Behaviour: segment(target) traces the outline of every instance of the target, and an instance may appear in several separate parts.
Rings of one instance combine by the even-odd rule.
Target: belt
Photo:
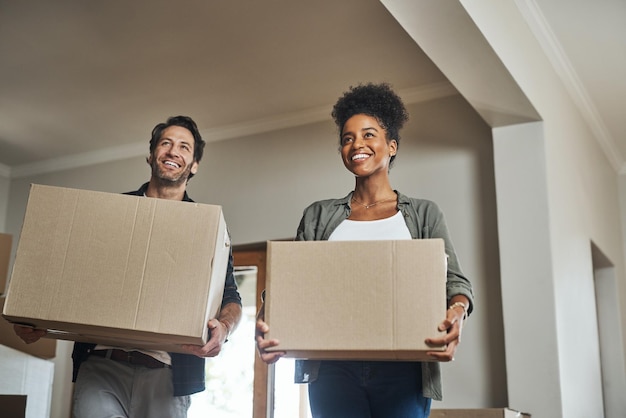
[[[171,366],[160,361],[146,354],[136,351],[127,351],[116,349],[108,349],[104,350],[92,350],[89,354],[109,359],[119,362],[142,366],[149,368],[171,368]]]

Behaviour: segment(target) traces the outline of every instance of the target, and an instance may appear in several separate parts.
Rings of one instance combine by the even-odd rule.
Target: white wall
[[[507,383],[510,406],[542,416],[559,416],[561,407],[561,382],[559,378],[559,353],[556,319],[553,314],[555,297],[551,244],[548,214],[549,210],[546,170],[545,141],[543,135],[543,123],[536,122],[494,129],[494,149],[501,263],[502,300],[504,308],[505,342],[507,361]],[[529,387],[529,378],[541,368],[539,388]],[[537,396],[537,391],[541,391],[541,396]]]
[[[599,372],[597,328],[590,243],[593,241],[615,266],[619,297],[623,307],[626,300],[623,237],[618,227],[621,219],[618,197],[618,176],[585,121],[555,70],[530,31],[514,2],[483,1],[463,3],[514,78],[539,112],[543,120],[546,161],[546,183],[548,192],[549,224],[555,298],[554,307],[543,312],[547,319],[556,315],[560,380],[563,417],[603,416],[603,401]],[[537,375],[524,377],[527,384],[537,388]],[[549,393],[549,387],[540,383],[542,393]],[[620,402],[623,412],[624,400],[605,400],[611,403]],[[624,330],[624,310],[621,311],[622,335]],[[537,367],[528,369],[538,373],[545,369]],[[615,367],[623,367],[623,361],[615,361]],[[548,403],[555,399],[543,399]],[[557,415],[538,414],[552,417]]]
[[[624,258],[626,261],[626,173],[622,173],[619,178],[619,186],[620,206],[621,218],[622,234],[624,245]]]
[[[455,362],[444,365],[444,402],[440,406],[458,407],[471,406],[505,406],[507,402],[499,273],[492,144],[489,128],[459,95],[427,103],[409,106],[411,121],[403,133],[397,160],[391,172],[392,185],[407,195],[432,199],[444,210],[463,268],[474,284],[477,297],[475,312],[469,320]],[[338,152],[336,130],[330,121],[260,135],[208,144],[198,174],[190,181],[189,192],[196,201],[223,205],[226,219],[235,245],[293,236],[304,207],[316,199],[344,196],[354,187],[354,180],[342,165]],[[135,188],[148,178],[149,170],[142,157],[126,160],[12,180],[7,227],[14,233],[19,233],[30,182],[113,192],[121,192]],[[55,382],[53,397],[53,418],[66,418],[69,401],[69,355],[71,344],[60,344],[57,350]]]

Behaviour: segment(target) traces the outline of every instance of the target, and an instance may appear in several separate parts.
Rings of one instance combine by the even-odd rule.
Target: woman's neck
[[[366,178],[361,178],[357,177],[353,196],[357,201],[362,202],[367,205],[373,204],[375,202],[386,199],[392,199],[396,197],[396,195],[388,180],[384,181],[376,181],[370,177]]]

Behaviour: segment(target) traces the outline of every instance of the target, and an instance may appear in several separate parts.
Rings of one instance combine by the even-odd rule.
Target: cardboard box
[[[6,284],[8,275],[9,263],[11,254],[12,244],[12,236],[8,234],[0,233],[0,295],[4,294],[6,289]]]
[[[2,411],[4,417],[11,418],[24,418],[26,415],[26,409],[27,395],[0,395],[0,411]]]
[[[32,185],[3,313],[11,321],[49,330],[49,337],[130,347],[182,352],[180,344],[205,344],[208,339],[207,321],[218,314],[222,298],[230,244],[221,206],[38,185]]]
[[[25,395],[27,399],[25,417],[30,418],[50,417],[54,369],[54,363],[49,360],[44,360],[4,346],[0,345],[0,394],[17,395]],[[5,415],[0,407],[0,416],[4,417],[9,415]]]
[[[281,343],[275,350],[286,351],[286,357],[313,359],[355,359],[432,360],[424,353],[443,349],[443,347],[429,347],[424,342],[425,338],[443,335],[436,328],[446,315],[446,279],[447,265],[443,239],[426,240],[267,242],[267,289],[265,311],[265,319],[270,328],[267,338],[277,338]]]
[[[4,319],[0,319],[0,344],[43,359],[50,359],[56,357],[56,347],[57,343],[55,339],[43,338],[32,344],[27,344],[14,333],[13,324]],[[5,297],[1,296],[0,299],[0,312],[2,312],[5,301]]]
[[[489,408],[485,409],[432,409],[431,411],[430,418],[530,418],[531,414],[519,412],[508,408]]]

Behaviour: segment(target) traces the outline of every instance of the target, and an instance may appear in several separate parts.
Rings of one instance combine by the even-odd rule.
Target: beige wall
[[[411,121],[403,133],[398,157],[391,174],[392,185],[405,194],[435,200],[444,210],[463,268],[473,281],[477,296],[477,308],[464,335],[463,343],[455,362],[444,366],[444,406],[457,406],[506,405],[506,392],[501,305],[499,301],[499,275],[492,145],[490,129],[460,96],[409,106]],[[225,216],[235,244],[293,237],[304,207],[316,199],[344,196],[354,187],[354,180],[342,165],[337,149],[336,130],[329,117],[329,123],[320,123],[253,136],[208,144],[198,174],[190,181],[189,192],[196,201],[223,205]],[[30,182],[112,192],[132,190],[148,179],[149,170],[142,156],[128,159],[81,168],[15,179],[11,183],[7,228],[13,233],[19,233]],[[57,351],[52,417],[65,417],[70,392],[69,377],[71,343],[61,343]]]
[[[555,317],[558,352],[558,364],[561,404],[560,416],[567,417],[610,416],[616,416],[624,411],[624,399],[607,398],[611,389],[609,385],[602,386],[598,340],[598,326],[591,247],[592,241],[608,258],[615,268],[616,287],[622,307],[626,299],[626,279],[624,267],[623,235],[617,226],[621,220],[618,196],[618,176],[551,64],[530,32],[513,2],[482,1],[477,3],[463,2],[513,76],[543,118],[543,135],[548,203],[548,219],[552,273],[555,303],[542,313],[548,322]],[[536,382],[542,367],[536,363],[538,367],[528,368],[520,376],[526,384],[546,393],[552,389]],[[613,383],[624,389],[623,339],[622,348],[611,363],[613,372],[622,377]],[[615,323],[616,333],[624,331],[624,309],[614,311],[614,317],[622,317]],[[516,398],[528,405],[533,392],[524,388],[525,394],[520,393]],[[548,411],[556,405],[546,405],[555,399],[546,398],[539,411]],[[535,306],[531,292],[524,292],[525,298],[530,306]],[[524,208],[519,208],[519,218],[524,219]],[[540,338],[544,332],[527,332]],[[543,412],[537,416],[557,416]],[[529,369],[538,374],[529,376]],[[528,350],[536,345],[526,344]]]
[[[506,362],[508,403],[511,407],[527,411],[540,418],[622,417],[626,404],[622,395],[626,389],[624,365],[626,281],[623,226],[624,204],[619,201],[619,176],[579,108],[575,89],[559,76],[566,71],[554,57],[557,53],[547,50],[527,20],[532,2],[509,0],[482,0],[439,2],[408,0],[381,0],[400,23],[459,91],[494,129],[494,148]],[[617,336],[608,345],[606,335]]]
[[[8,174],[4,175],[0,173],[0,232],[5,232],[6,214],[8,209],[9,191],[10,180]]]

